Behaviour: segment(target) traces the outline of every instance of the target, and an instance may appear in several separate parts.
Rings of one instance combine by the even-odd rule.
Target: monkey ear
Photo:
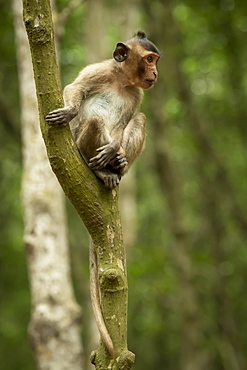
[[[122,62],[127,59],[130,48],[129,46],[123,43],[119,42],[116,46],[114,53],[113,51],[113,56],[116,61],[118,62]]]

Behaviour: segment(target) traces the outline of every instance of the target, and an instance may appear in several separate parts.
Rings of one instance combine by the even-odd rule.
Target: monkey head
[[[125,86],[132,85],[140,87],[144,89],[148,89],[154,84],[157,79],[158,74],[157,69],[157,63],[160,57],[160,53],[156,46],[152,42],[148,40],[146,35],[143,31],[138,31],[134,36],[134,37],[125,43],[120,42],[117,44],[113,54],[114,59],[121,64],[122,70],[124,74],[125,78]]]

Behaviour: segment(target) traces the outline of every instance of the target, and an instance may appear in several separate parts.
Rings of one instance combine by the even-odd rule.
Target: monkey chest
[[[128,98],[122,96],[116,93],[115,94],[111,93],[103,93],[101,94],[97,94],[83,101],[81,106],[83,119],[87,119],[94,115],[100,116],[108,126],[113,126],[117,123],[124,118],[125,120],[129,121],[134,113],[133,107],[131,105]]]

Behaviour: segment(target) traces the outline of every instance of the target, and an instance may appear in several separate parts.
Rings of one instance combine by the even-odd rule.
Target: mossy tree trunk
[[[51,12],[49,0],[38,1],[32,0],[23,0],[24,10],[24,20],[28,34],[32,57],[40,115],[41,128],[51,166],[59,181],[65,193],[72,203],[86,226],[92,238],[96,250],[102,310],[105,322],[114,345],[115,351],[114,359],[110,355],[103,344],[92,354],[92,360],[95,365],[96,369],[122,369],[126,370],[130,369],[134,361],[134,355],[127,350],[127,283],[125,258],[120,217],[118,205],[118,190],[107,190],[82,160],[72,139],[68,126],[60,127],[46,124],[44,117],[51,111],[63,106],[63,101],[54,45]]]

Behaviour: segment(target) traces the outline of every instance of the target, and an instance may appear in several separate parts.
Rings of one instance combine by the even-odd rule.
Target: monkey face
[[[158,54],[151,52],[146,51],[139,61],[138,64],[138,80],[136,81],[136,85],[144,89],[147,89],[153,86],[153,85],[157,79],[158,75],[157,67],[157,63],[160,57]]]
[[[138,42],[133,42],[132,40],[128,43],[118,43],[115,50],[113,54],[115,60],[121,63],[123,71],[127,81],[126,85],[132,85],[140,87],[144,89],[148,89],[153,86],[153,85],[157,79],[158,74],[157,69],[157,63],[160,57],[158,53],[146,49],[143,45]]]
[[[137,48],[130,53],[129,59],[126,59],[125,63],[124,70],[129,79],[131,85],[140,87],[144,89],[148,89],[153,86],[157,79],[158,75],[157,67],[157,63],[160,57],[159,55],[153,52],[148,51],[143,48],[138,46]]]

